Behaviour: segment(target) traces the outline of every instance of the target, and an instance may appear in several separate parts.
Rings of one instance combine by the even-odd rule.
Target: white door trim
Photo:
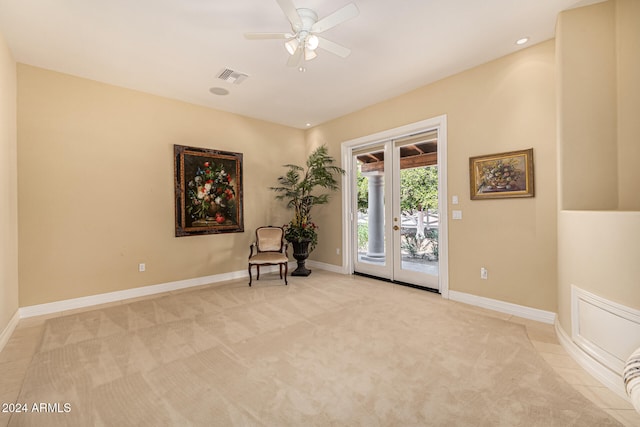
[[[342,179],[342,228],[343,232],[342,239],[343,270],[348,274],[353,273],[352,246],[352,216],[357,214],[351,210],[352,191],[351,178],[353,173],[351,158],[351,153],[354,147],[364,148],[368,145],[373,145],[391,139],[396,139],[419,132],[438,129],[438,161],[439,183],[439,214],[440,220],[439,243],[439,289],[443,298],[449,299],[448,272],[448,217],[447,174],[447,115],[442,115],[436,117],[369,135],[346,141],[341,144],[341,150],[342,164],[346,171]]]

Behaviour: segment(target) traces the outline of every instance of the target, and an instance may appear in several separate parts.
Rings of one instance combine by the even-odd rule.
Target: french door
[[[352,146],[350,151],[351,207],[350,223],[353,271],[386,279],[438,291],[440,287],[440,238],[441,232],[439,183],[441,176],[438,169],[438,130],[430,130],[373,143]]]

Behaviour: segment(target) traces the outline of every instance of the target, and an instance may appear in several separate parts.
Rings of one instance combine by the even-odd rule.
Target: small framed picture
[[[472,157],[469,159],[470,179],[470,195],[472,200],[503,198],[534,197],[534,177],[533,148],[524,150]]]

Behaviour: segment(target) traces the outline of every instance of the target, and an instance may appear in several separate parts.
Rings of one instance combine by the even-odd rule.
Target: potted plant
[[[312,272],[305,267],[305,262],[309,254],[315,247],[318,241],[317,226],[311,220],[310,212],[313,206],[325,204],[329,202],[329,193],[316,194],[317,189],[324,189],[334,191],[338,189],[338,182],[335,175],[344,173],[343,169],[334,165],[335,160],[329,155],[327,147],[322,145],[312,152],[307,159],[305,167],[289,164],[283,166],[287,168],[286,174],[278,178],[279,186],[269,188],[277,193],[276,199],[287,201],[287,207],[293,210],[293,216],[290,222],[284,226],[285,232],[285,239],[293,245],[294,257],[298,263],[298,268],[291,274],[295,276],[307,276]]]

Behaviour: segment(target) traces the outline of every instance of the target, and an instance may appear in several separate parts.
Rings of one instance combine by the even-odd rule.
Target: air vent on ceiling
[[[246,74],[242,73],[226,68],[219,73],[217,77],[222,80],[232,83],[236,84],[240,84],[240,83],[249,76]]]

